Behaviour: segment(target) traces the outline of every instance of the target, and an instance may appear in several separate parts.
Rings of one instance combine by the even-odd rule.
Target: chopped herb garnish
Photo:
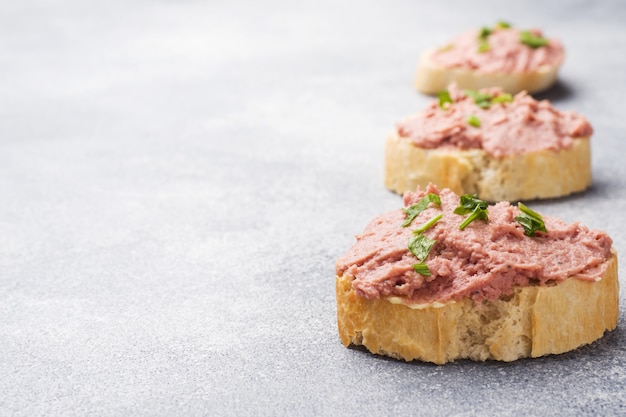
[[[439,107],[445,110],[448,106],[445,104],[452,104],[453,102],[448,90],[445,90],[438,93],[439,103]]]
[[[492,104],[499,103],[506,103],[513,102],[514,99],[512,95],[508,93],[503,93],[497,96],[468,89],[469,90],[464,90],[464,94],[469,97],[473,99],[475,104],[479,107],[484,109],[489,108]]]
[[[534,35],[531,31],[521,31],[520,34],[520,42],[534,49],[548,45],[549,41],[545,38],[541,36]]]
[[[515,217],[515,220],[519,222],[523,226],[525,235],[530,237],[534,237],[536,232],[539,231],[548,233],[541,215],[534,211],[529,208],[520,202],[518,203],[518,207],[522,213],[520,216]]]
[[[425,260],[428,256],[432,248],[437,241],[429,238],[422,233],[433,226],[442,218],[442,214],[439,214],[428,221],[414,231],[414,236],[409,239],[408,246],[409,251],[421,262],[412,265],[414,269],[417,273],[425,276],[429,276],[431,275],[430,271],[425,263]]]
[[[431,276],[431,273],[428,267],[425,263],[421,262],[412,265],[413,269],[419,274],[427,277]]]
[[[419,202],[414,204],[403,210],[407,217],[405,221],[403,222],[402,227],[406,227],[410,225],[413,220],[423,211],[428,207],[429,203],[434,203],[440,206],[441,202],[439,195],[432,193],[427,193]]]
[[[480,119],[476,116],[472,114],[468,116],[467,123],[472,126],[479,128],[481,125]]]
[[[483,220],[488,221],[488,209],[487,211],[488,204],[487,202],[477,198],[477,194],[469,195],[471,194],[466,194],[460,197],[460,204],[454,211],[455,214],[463,215],[471,213],[459,226],[459,229],[464,230],[469,224],[475,220]]]
[[[482,27],[479,33],[478,38],[478,44],[479,42],[478,51],[479,53],[483,53],[489,50],[490,49],[490,45],[488,41],[488,37],[494,31],[490,28],[486,27]]]
[[[476,207],[470,215],[459,225],[459,230],[463,230],[471,223],[475,220],[481,220],[488,221],[488,213],[487,209],[481,209],[480,207]]]
[[[487,27],[482,27],[479,33],[478,38],[482,40],[486,40],[488,37],[493,31],[491,28]]]
[[[497,103],[508,103],[513,102],[513,96],[508,93],[504,93],[500,95],[492,98],[491,101],[492,104]]]
[[[432,246],[438,241],[430,239],[426,236],[421,233],[417,235],[410,238],[408,243],[408,247],[411,253],[419,260],[423,262],[427,258]]]
[[[431,276],[430,270],[424,261],[428,256],[430,251],[434,245],[438,241],[430,239],[424,235],[420,233],[409,240],[408,248],[411,252],[420,262],[413,265],[414,270],[418,273],[425,276]]]
[[[416,229],[413,233],[416,234],[422,233],[427,230],[433,226],[442,218],[442,214],[439,214],[428,221],[421,226]]]
[[[466,89],[468,90],[464,90],[465,95],[471,97],[474,101],[476,105],[482,108],[488,108],[491,103],[492,95],[485,93],[481,93],[477,91]]]
[[[473,212],[476,207],[479,207],[486,210],[489,204],[485,201],[477,198],[477,194],[465,194],[460,197],[460,202],[458,207],[454,211],[455,214],[464,215]]]
[[[487,27],[482,27],[477,37],[478,43],[478,52],[483,53],[489,51],[491,47],[488,41],[488,37],[493,33],[494,29]],[[501,21],[496,23],[495,28],[505,29],[512,27],[509,23]]]

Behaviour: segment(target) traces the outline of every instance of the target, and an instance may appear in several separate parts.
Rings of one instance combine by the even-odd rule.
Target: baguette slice
[[[415,87],[419,92],[432,95],[446,89],[448,85],[454,82],[461,88],[476,90],[489,87],[498,86],[508,93],[515,94],[524,90],[530,93],[537,93],[548,89],[557,81],[560,65],[544,65],[535,70],[526,72],[515,72],[507,73],[503,72],[493,73],[488,73],[460,68],[450,68],[439,65],[431,59],[437,49],[429,49],[420,55],[414,82]]]
[[[459,359],[512,361],[521,358],[563,353],[592,342],[602,337],[605,331],[615,329],[618,320],[619,286],[616,253],[613,249],[606,271],[599,281],[591,282],[571,277],[554,286],[549,287],[539,286],[517,287],[512,295],[492,301],[484,301],[479,304],[468,298],[443,304],[405,305],[399,297],[369,300],[358,296],[352,287],[353,276],[345,275],[336,277],[337,310],[339,335],[344,346],[361,345],[373,353],[408,361],[417,360],[442,364]]]
[[[585,117],[575,112],[557,110],[547,100],[537,101],[524,91],[513,96],[505,93],[499,88],[482,89],[478,91],[462,90],[454,83],[447,88],[447,98],[432,101],[422,110],[400,121],[387,137],[385,153],[385,186],[398,194],[426,186],[431,182],[442,188],[449,188],[458,194],[477,193],[479,198],[490,201],[511,201],[554,198],[585,190],[592,183],[590,138],[594,130]]]
[[[458,194],[477,193],[480,198],[488,201],[545,199],[564,196],[585,190],[592,184],[590,137],[575,138],[572,148],[555,151],[548,150],[500,157],[489,156],[483,149],[426,149],[415,146],[411,141],[399,136],[396,129],[387,137],[385,152],[385,184],[387,188],[399,194],[416,189],[419,186],[424,187],[431,182],[443,188],[449,188]]]
[[[565,54],[562,44],[556,39],[545,39],[540,29],[523,30],[515,28],[503,22],[498,22],[495,26],[469,31],[458,35],[453,41],[443,48],[430,49],[421,54],[414,82],[417,89],[422,93],[434,94],[445,89],[450,84],[454,82],[462,88],[476,90],[489,87],[500,87],[508,93],[515,94],[523,90],[533,93],[547,89],[556,82],[559,69],[564,60]]]

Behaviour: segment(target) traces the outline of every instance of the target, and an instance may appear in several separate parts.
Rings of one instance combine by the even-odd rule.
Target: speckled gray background
[[[538,26],[564,41],[568,53],[560,84],[548,94],[558,108],[578,110],[589,117],[596,131],[593,140],[594,187],[581,195],[532,205],[539,211],[609,231],[619,252],[626,253],[626,123],[624,97],[626,90],[626,6],[620,1],[421,1],[318,1],[314,2],[170,1],[2,1],[0,16],[0,415],[137,416],[496,415],[617,415],[626,413],[626,321],[622,312],[618,329],[594,344],[569,354],[506,364],[460,362],[443,366],[399,362],[341,346],[335,331],[334,262],[374,215],[399,206],[401,200],[383,187],[383,138],[397,120],[422,108],[428,99],[413,91],[411,81],[419,52],[444,42],[458,32],[504,19],[522,27]]]

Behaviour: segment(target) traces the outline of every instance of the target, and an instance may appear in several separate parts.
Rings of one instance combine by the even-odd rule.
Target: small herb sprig
[[[465,95],[472,98],[477,106],[481,108],[485,109],[489,108],[492,104],[501,103],[509,103],[513,101],[513,96],[508,93],[503,93],[499,95],[495,96],[487,93],[483,93],[473,90],[466,89],[464,92]]]
[[[448,90],[445,90],[438,93],[439,107],[444,110],[448,108],[453,102]]]
[[[467,123],[472,126],[477,128],[481,126],[481,122],[479,118],[476,116],[472,114],[470,115],[469,115],[467,119]]]
[[[465,95],[472,98],[477,106],[481,108],[488,108],[490,107],[493,96],[489,94],[467,89],[463,91]]]
[[[500,21],[492,28],[486,26],[481,28],[477,36],[478,45],[477,52],[482,53],[489,51],[491,47],[488,40],[489,36],[493,33],[495,29],[508,29],[512,27],[509,23]],[[520,31],[519,38],[521,43],[535,49],[549,45],[549,40],[543,36],[539,36],[528,30]]]
[[[430,276],[431,274],[429,269],[425,262],[425,260],[428,256],[432,248],[437,241],[429,238],[423,234],[427,230],[432,227],[442,218],[442,214],[439,214],[428,221],[414,231],[414,236],[409,239],[408,246],[409,250],[420,262],[412,265],[414,270],[421,275],[426,276]]]
[[[439,195],[434,193],[429,193],[423,197],[419,202],[412,205],[405,209],[402,209],[406,215],[406,220],[402,223],[402,227],[406,227],[410,225],[415,218],[423,211],[427,208],[430,203],[434,203],[439,206],[441,206],[441,201]]]
[[[478,53],[482,53],[486,52],[490,50],[490,45],[488,41],[488,37],[490,36],[493,31],[491,28],[487,27],[482,27],[479,33],[478,38]]]
[[[432,247],[436,242],[436,240],[430,239],[423,234],[418,234],[410,239],[408,243],[408,247],[412,254],[423,264],[429,253]]]
[[[425,263],[421,262],[412,265],[414,271],[421,275],[429,277],[430,275],[431,277],[431,273],[428,267]]]
[[[459,226],[459,230],[464,230],[467,226],[475,220],[481,220],[488,221],[488,203],[485,201],[477,198],[477,194],[466,194],[461,196],[459,206],[454,211],[455,214],[462,215],[470,214]]]
[[[423,224],[423,225],[414,230],[413,234],[419,234],[424,232],[435,225],[443,216],[442,214],[439,214]]]
[[[523,44],[535,49],[545,46],[549,44],[549,40],[541,36],[538,36],[529,31],[520,31],[520,42]]]
[[[488,109],[491,105],[501,103],[508,103],[513,102],[514,99],[512,95],[508,93],[502,93],[498,95],[494,95],[487,93],[483,93],[473,90],[467,89],[463,91],[465,95],[473,99],[475,104],[482,109]],[[438,104],[441,109],[447,110],[454,102],[448,90],[443,90],[437,94],[438,96]]]
[[[532,210],[520,202],[518,203],[518,207],[522,213],[518,216],[515,217],[515,220],[521,224],[524,229],[525,236],[534,237],[537,231],[548,233],[541,215],[538,213]]]
[[[478,41],[478,52],[483,53],[489,51],[491,47],[488,41],[488,37],[493,33],[494,29],[487,27],[482,27],[477,37]],[[495,28],[503,29],[507,29],[511,27],[509,23],[501,21],[496,23]]]

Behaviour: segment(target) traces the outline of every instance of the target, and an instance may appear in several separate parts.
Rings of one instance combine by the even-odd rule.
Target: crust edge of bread
[[[535,71],[512,73],[485,73],[464,69],[443,67],[436,64],[429,58],[437,49],[429,49],[420,55],[414,81],[415,88],[422,93],[432,95],[448,88],[449,84],[455,81],[460,88],[476,90],[483,88],[499,86],[508,93],[515,94],[526,89],[527,93],[535,93],[546,90],[556,83],[560,66],[543,66]]]
[[[431,182],[442,188],[449,188],[458,194],[477,193],[480,198],[490,201],[506,200],[511,201],[555,198],[582,191],[589,187],[592,181],[591,160],[591,147],[589,137],[575,138],[571,147],[557,151],[546,150],[502,157],[492,157],[481,149],[471,149],[465,150],[450,148],[425,149],[416,146],[407,138],[401,138],[395,129],[387,138],[385,146],[385,184],[388,189],[400,194],[409,191],[414,191],[418,186],[425,187]]]
[[[592,282],[571,277],[554,286],[517,287],[512,295],[498,300],[476,303],[468,298],[438,306],[413,308],[384,299],[370,300],[357,296],[351,285],[353,276],[336,276],[337,320],[340,339],[345,346],[362,345],[373,353],[408,361],[417,360],[439,364],[461,359],[512,361],[522,358],[564,353],[598,340],[606,332],[616,328],[619,314],[619,286],[617,254],[613,248],[608,267],[601,280]]]

